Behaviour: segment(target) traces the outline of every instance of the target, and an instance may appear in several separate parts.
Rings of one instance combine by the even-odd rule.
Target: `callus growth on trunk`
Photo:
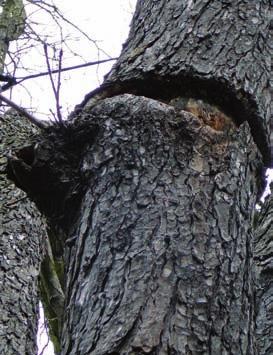
[[[120,93],[132,93],[167,101],[175,97],[193,96],[218,105],[239,123],[247,120],[250,125],[254,140],[262,152],[266,164],[270,165],[269,135],[273,124],[270,125],[272,92],[272,84],[270,80],[272,73],[271,63],[273,54],[272,41],[272,6],[270,1],[224,1],[184,0],[158,1],[142,0],[137,3],[136,11],[131,26],[129,37],[124,46],[119,59],[101,87],[93,93],[87,96],[83,104],[87,103],[90,98],[97,94],[100,98],[114,95]],[[273,134],[271,138],[273,144]]]
[[[68,236],[76,243],[67,250],[67,309],[64,325],[63,347],[66,354],[256,354],[254,323],[254,288],[252,268],[252,217],[260,186],[262,166],[258,149],[262,154],[264,163],[270,165],[270,82],[272,47],[272,29],[270,25],[270,3],[263,1],[144,1],[138,1],[129,36],[119,59],[101,87],[89,94],[75,112],[74,117],[96,123],[100,128],[97,140],[85,153],[82,168],[91,178],[82,203],[80,217]],[[211,124],[214,112],[219,116],[231,118],[233,124],[220,126]],[[206,108],[204,115],[199,105],[194,113],[188,102],[197,103]],[[175,105],[186,100],[183,108]]]
[[[255,304],[252,259],[253,211],[261,189],[264,165],[270,163],[270,82],[272,50],[269,1],[223,1],[143,0],[138,2],[129,37],[117,62],[101,87],[88,95],[67,124],[67,130],[50,130],[35,148],[33,162],[10,162],[12,173],[27,190],[64,235],[66,272],[65,303],[62,336],[62,354],[99,355],[165,354],[180,355],[212,354],[257,355],[254,313]],[[37,175],[44,180],[44,190],[40,191],[37,182]],[[268,324],[259,319],[261,335]],[[263,343],[259,336],[259,346]]]
[[[252,211],[256,200],[257,190],[256,174],[259,163],[259,154],[250,136],[247,123],[228,132],[218,131],[201,123],[195,116],[154,100],[130,95],[124,95],[104,100],[80,118],[99,124],[101,128],[95,143],[87,148],[82,163],[82,173],[89,177],[88,187],[82,203],[80,216],[71,231],[70,237],[74,242],[67,253],[67,301],[63,333],[63,354],[254,354],[253,336],[253,300],[251,259]]]

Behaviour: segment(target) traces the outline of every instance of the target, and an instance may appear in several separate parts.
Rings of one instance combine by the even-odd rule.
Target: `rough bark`
[[[92,125],[71,127],[64,131],[60,126],[50,126],[44,129],[34,142],[27,140],[28,144],[27,148],[14,148],[14,154],[9,159],[6,170],[8,177],[14,181],[18,187],[24,190],[35,202],[42,214],[47,216],[46,223],[49,237],[43,239],[44,257],[41,264],[40,279],[40,295],[48,322],[50,336],[57,354],[60,350],[60,330],[62,326],[64,296],[63,292],[64,284],[64,262],[63,257],[66,232],[73,221],[73,217],[77,210],[81,195],[81,191],[85,188],[84,180],[78,173],[78,167],[83,144],[87,144],[84,137],[91,138],[95,129]],[[37,218],[33,213],[33,219]]]
[[[63,354],[255,354],[253,331],[253,297],[251,257],[252,253],[252,214],[257,194],[257,167],[259,156],[246,124],[230,133],[216,131],[207,126],[203,126],[195,116],[150,99],[128,95],[105,100],[82,118],[101,127],[95,143],[87,147],[81,163],[81,172],[89,177],[88,187],[82,203],[79,217],[69,233],[69,247],[67,251],[67,273],[66,308],[63,333]]]
[[[0,271],[0,353],[5,355],[24,354],[32,355],[36,353],[36,340],[38,317],[38,278],[43,251],[42,244],[45,237],[45,226],[40,214],[33,202],[31,202],[23,191],[15,187],[14,183],[7,179],[6,172],[7,155],[13,150],[25,148],[26,153],[28,149],[25,144],[30,144],[32,135],[37,134],[37,130],[15,112],[10,111],[0,118],[0,188],[1,192],[0,201],[0,247],[1,253],[0,260],[1,264]]]
[[[63,246],[59,239],[59,235],[56,235],[51,228],[48,232],[48,237],[45,244],[45,250],[46,248],[45,256],[41,264],[40,277],[40,281],[39,285],[40,295],[48,326],[50,339],[54,346],[55,354],[60,354],[60,336],[62,324],[64,305],[64,295],[63,291],[64,287],[64,271],[63,250]]]
[[[256,318],[258,354],[260,355],[273,354],[273,315],[272,311],[273,303],[273,265],[272,260],[273,248],[272,244],[273,234],[273,192],[266,200],[262,207],[257,223],[257,227],[255,233],[255,248],[254,250],[257,279],[256,312],[257,314]],[[273,185],[271,190],[273,190]]]
[[[272,97],[272,64],[273,50],[272,25],[273,13],[271,1],[263,0],[256,1],[244,0],[233,1],[187,0],[154,1],[140,0],[137,4],[128,39],[125,44],[119,59],[101,87],[86,97],[82,105],[92,105],[94,100],[123,93],[130,93],[155,98],[162,101],[167,101],[176,96],[191,96],[199,97],[218,105],[238,122],[248,121],[255,141],[263,154],[265,163],[270,165],[269,139],[270,133],[273,147],[273,135],[272,108],[270,104]]]
[[[130,95],[123,95],[102,101],[88,112],[83,113],[67,132],[49,130],[35,147],[34,159],[27,162],[10,161],[10,170],[36,199],[38,205],[64,232],[66,251],[65,259],[66,273],[65,307],[62,338],[62,354],[246,354],[256,354],[254,330],[254,288],[252,264],[252,218],[261,178],[261,157],[251,137],[247,122],[228,131],[216,131],[191,114],[151,99]],[[42,173],[44,178],[43,192],[37,195],[38,185],[31,191],[34,181],[41,178]],[[77,145],[77,152],[71,141],[72,136]],[[29,176],[23,181],[20,176]]]
[[[57,231],[61,245],[65,245],[66,283],[61,354],[188,354],[258,354],[255,337],[253,246],[253,212],[263,181],[263,162],[269,165],[270,99],[270,35],[270,1],[164,1],[139,0],[131,32],[120,59],[101,87],[89,95],[74,113],[66,129],[48,128],[31,151],[32,159],[10,160],[9,175],[29,193]],[[175,104],[191,97],[212,109],[214,116],[231,117],[233,124],[218,130],[207,122],[212,112],[196,115],[183,111]]]

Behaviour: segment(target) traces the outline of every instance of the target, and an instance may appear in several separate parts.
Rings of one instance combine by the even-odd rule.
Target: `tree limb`
[[[47,67],[51,84],[55,99],[56,103],[56,116],[54,112],[52,112],[54,118],[57,123],[63,126],[63,122],[60,107],[59,97],[60,91],[60,84],[61,86],[60,77],[61,66],[62,54],[62,50],[60,51],[59,60],[58,71],[57,86],[55,85],[49,60],[47,45],[45,43],[44,46],[44,50]]]
[[[24,77],[15,78],[11,81],[6,84],[2,87],[2,91],[6,91],[7,90],[12,86],[22,83],[23,81],[43,76],[46,76],[50,74],[47,70],[46,72],[42,72],[34,74],[29,75]],[[78,69],[89,66],[102,64],[111,61],[117,60],[116,56],[113,58],[96,61],[93,61],[77,65],[64,68],[61,69],[61,72],[73,70]],[[51,74],[54,74],[59,73],[59,69],[54,69],[56,70],[51,70]]]
[[[45,129],[47,126],[46,124],[36,118],[32,115],[26,110],[18,105],[14,102],[7,98],[1,94],[0,95],[0,100],[1,100],[7,104],[9,106],[14,109],[19,113],[25,117],[32,123],[41,129]]]

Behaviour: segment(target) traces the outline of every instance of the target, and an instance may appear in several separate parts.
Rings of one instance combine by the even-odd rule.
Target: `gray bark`
[[[101,126],[95,143],[87,147],[81,163],[81,172],[89,177],[88,188],[84,196],[79,217],[69,233],[70,242],[67,251],[67,282],[62,354],[255,354],[253,312],[253,277],[251,264],[252,250],[252,216],[257,194],[257,173],[259,166],[259,155],[250,135],[248,124],[243,124],[232,132],[218,132],[207,126],[203,126],[195,116],[147,98],[125,95],[105,100],[80,118]]]
[[[9,111],[0,120],[0,187],[1,191],[0,204],[0,251],[0,309],[0,353],[5,355],[26,354],[32,355],[36,353],[36,340],[38,317],[38,278],[43,251],[42,244],[46,233],[43,220],[34,203],[29,200],[25,193],[14,185],[6,176],[7,155],[13,150],[21,149],[25,147],[25,160],[28,152],[26,145],[31,143],[31,136],[37,134],[37,130],[16,113]]]
[[[256,321],[257,332],[256,333],[258,349],[258,354],[260,355],[273,354],[273,315],[272,311],[273,303],[273,269],[272,258],[273,248],[272,244],[273,232],[273,192],[266,200],[259,215],[259,218],[257,222],[257,227],[255,233],[255,260],[257,279],[256,314],[257,312]]]
[[[197,116],[151,99],[129,95],[123,95],[101,101],[88,112],[84,111],[65,133],[51,128],[35,146],[33,162],[10,160],[10,170],[23,184],[52,222],[62,228],[66,246],[65,260],[66,268],[65,306],[62,337],[62,354],[250,354],[257,354],[255,342],[254,285],[252,264],[252,226],[253,212],[261,181],[261,157],[251,137],[248,122],[227,131],[218,131],[202,123]],[[33,182],[42,175],[44,179],[43,192],[37,193],[37,185],[32,192]]]
[[[172,97],[182,96],[199,97],[218,105],[238,122],[248,121],[255,141],[264,156],[265,163],[270,166],[269,137],[272,130],[271,141],[273,147],[273,133],[272,108],[269,103],[272,99],[272,89],[273,25],[273,11],[271,1],[258,0],[260,1],[240,0],[236,1],[184,0],[157,1],[139,0],[132,22],[129,37],[124,46],[119,59],[100,88],[86,97],[82,105],[91,105],[94,98],[102,98],[124,93],[130,93],[155,98],[162,101],[169,101]]]
[[[255,274],[260,275],[253,268],[253,210],[263,185],[263,164],[269,164],[271,52],[270,2],[264,1],[158,1],[139,0],[130,35],[119,60],[101,87],[89,95],[74,113],[66,129],[48,128],[32,150],[34,160],[10,160],[9,175],[29,193],[57,231],[65,245],[66,284],[61,354],[123,354],[234,354],[255,355],[261,348],[261,338],[256,345],[255,324],[262,333],[264,319],[255,318]],[[186,103],[186,111],[181,111],[180,103],[193,97],[202,109],[195,114]],[[221,119],[229,122],[219,128],[214,122]]]

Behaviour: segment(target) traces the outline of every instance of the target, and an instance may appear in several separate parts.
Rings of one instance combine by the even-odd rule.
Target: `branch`
[[[62,25],[58,21],[59,19],[65,22],[73,28],[75,29],[94,45],[98,51],[98,53],[101,52],[110,58],[110,55],[100,48],[97,43],[98,41],[92,39],[86,32],[82,30],[75,24],[63,15],[55,4],[48,4],[46,1],[42,0],[36,1],[38,0],[28,0],[28,2],[32,3],[32,4],[37,6],[50,15],[53,20],[57,25],[60,29],[62,29]]]
[[[58,78],[57,79],[57,88],[55,85],[51,69],[49,59],[48,53],[48,49],[46,44],[44,44],[44,50],[46,62],[48,70],[48,72],[51,84],[55,99],[56,105],[56,115],[52,112],[54,118],[56,122],[63,126],[63,122],[60,109],[59,97],[60,89],[60,74],[61,66],[62,54],[62,50],[60,51],[59,58]],[[57,114],[57,118],[56,116]]]
[[[50,75],[48,71],[44,72],[42,72],[23,77],[15,78],[11,78],[13,79],[2,87],[2,91],[6,91],[7,90],[12,86],[19,84],[26,80],[33,79],[38,77]],[[73,70],[78,69],[89,66],[102,64],[111,61],[117,60],[119,58],[115,57],[113,58],[96,61],[89,62],[77,65],[64,68],[61,69],[61,72]],[[59,67],[58,69],[52,70],[51,69],[51,74],[54,74],[59,73]]]
[[[61,112],[60,99],[60,92],[61,82],[61,78],[62,62],[63,50],[61,49],[59,53],[59,58],[58,73],[57,86],[56,90],[57,94],[56,99],[56,107],[57,117],[61,125],[62,124],[63,126],[63,121]]]
[[[44,129],[48,126],[41,121],[36,118],[23,108],[18,105],[1,94],[0,95],[0,100],[1,100],[7,104],[9,106],[14,109],[20,114],[27,118],[31,123],[35,125],[41,129]]]
[[[102,64],[103,63],[116,60],[118,59],[116,56],[115,58],[107,59],[96,61],[89,62],[77,65],[64,68],[61,69],[61,72],[73,70],[89,66]],[[20,78],[20,77],[15,79],[17,84],[21,83],[21,82],[26,80],[35,78],[43,76],[49,75],[49,74],[48,70],[47,72],[43,72],[35,74],[30,75],[25,77]],[[59,69],[54,69],[56,70],[51,70],[51,73],[54,74],[59,73]]]

